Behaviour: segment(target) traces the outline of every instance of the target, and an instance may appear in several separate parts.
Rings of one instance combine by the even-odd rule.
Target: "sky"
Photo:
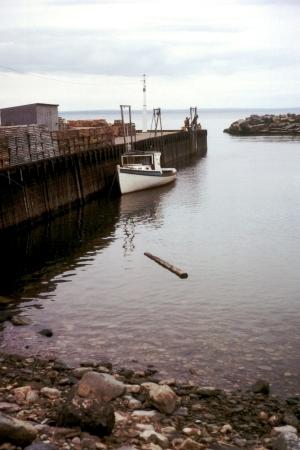
[[[149,109],[155,107],[170,108],[186,108],[194,105],[203,108],[253,108],[300,107],[300,41],[299,37],[300,19],[300,0],[57,0],[0,0],[0,108],[30,103],[40,102],[60,104],[60,110],[118,109],[120,104],[131,104],[133,108],[141,108],[143,103],[142,88],[142,73],[147,75],[147,104]]]

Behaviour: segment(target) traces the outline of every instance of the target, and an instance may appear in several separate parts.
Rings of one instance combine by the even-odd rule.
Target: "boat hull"
[[[158,171],[150,170],[149,171],[143,170],[136,170],[128,169],[117,166],[118,175],[120,188],[122,194],[126,194],[132,192],[158,187],[172,182],[176,179],[176,169],[162,169],[162,172]]]

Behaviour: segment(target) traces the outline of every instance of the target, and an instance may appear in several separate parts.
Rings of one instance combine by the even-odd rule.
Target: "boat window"
[[[123,157],[123,164],[134,164],[151,165],[152,163],[152,156],[150,155],[138,155],[136,156],[129,156]]]

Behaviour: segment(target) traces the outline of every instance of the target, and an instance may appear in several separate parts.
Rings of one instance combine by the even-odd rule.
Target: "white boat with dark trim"
[[[158,187],[169,183],[175,180],[177,172],[175,168],[161,168],[160,160],[161,156],[161,152],[153,151],[155,152],[139,153],[128,153],[121,156],[121,164],[117,166],[117,170],[120,188],[122,194]]]

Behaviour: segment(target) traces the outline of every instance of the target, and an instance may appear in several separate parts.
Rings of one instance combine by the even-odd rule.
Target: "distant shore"
[[[300,136],[300,115],[289,113],[288,114],[272,115],[274,114],[256,115],[252,115],[244,119],[237,120],[231,124],[229,128],[223,130],[224,132],[233,135],[239,135],[243,136],[254,135],[281,135]]]

